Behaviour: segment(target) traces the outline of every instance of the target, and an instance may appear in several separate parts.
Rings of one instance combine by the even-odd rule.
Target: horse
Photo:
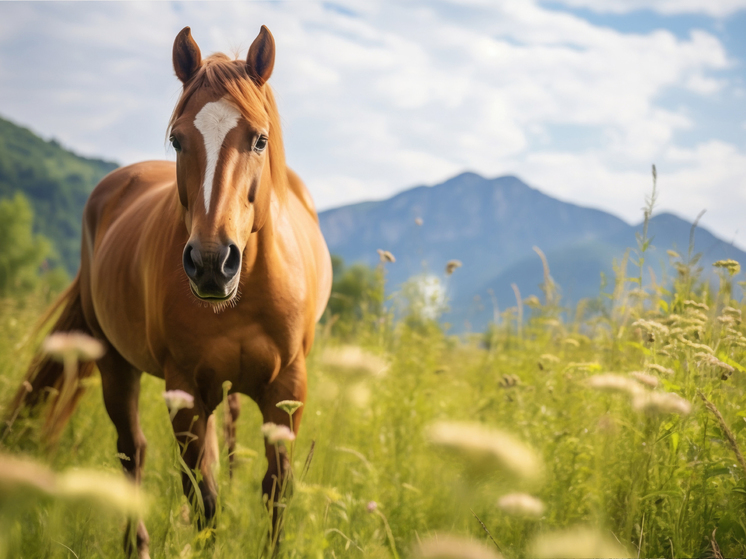
[[[77,276],[48,312],[52,332],[82,331],[104,343],[107,352],[95,362],[100,374],[105,408],[117,431],[117,447],[125,473],[138,484],[143,472],[147,443],[139,422],[138,403],[142,372],[165,380],[166,391],[181,390],[193,397],[193,407],[172,412],[172,425],[187,467],[202,472],[199,490],[207,523],[216,513],[216,485],[213,467],[218,457],[215,409],[223,399],[224,382],[230,381],[227,430],[229,446],[235,445],[235,421],[239,416],[238,393],[246,395],[257,403],[264,421],[291,427],[290,416],[275,405],[284,400],[306,401],[306,358],[313,344],[315,327],[329,300],[332,278],[331,261],[310,193],[296,173],[287,168],[277,106],[268,81],[275,65],[275,39],[263,25],[243,61],[215,53],[204,60],[188,26],[176,36],[172,51],[174,72],[184,86],[167,128],[177,161],[148,161],[120,168],[107,175],[93,190],[84,208],[80,269]],[[36,405],[63,382],[62,365],[40,353],[33,361],[10,409]],[[261,487],[272,508],[273,485],[285,479],[288,463],[284,451],[265,441],[268,467]],[[138,557],[149,557],[149,536],[142,519],[131,520],[125,535],[125,550],[130,554],[134,540]],[[51,431],[58,434],[80,394],[82,387],[58,414]],[[181,474],[185,495],[194,491],[190,473]],[[77,375],[81,379],[93,373],[93,364],[82,364]],[[292,416],[292,430],[299,432],[303,407]]]

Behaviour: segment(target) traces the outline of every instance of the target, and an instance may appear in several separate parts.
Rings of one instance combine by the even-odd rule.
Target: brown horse
[[[234,422],[238,414],[236,393],[246,394],[258,404],[265,422],[289,425],[288,415],[275,406],[281,400],[306,400],[306,357],[313,343],[315,325],[325,308],[331,290],[331,261],[310,195],[298,176],[286,166],[278,113],[272,91],[266,83],[272,73],[275,54],[274,38],[263,25],[244,62],[218,54],[204,59],[187,26],[176,36],[172,64],[184,88],[170,122],[170,139],[177,154],[175,163],[152,160],[112,171],[93,191],[84,210],[81,266],[78,275],[54,307],[60,313],[52,331],[85,331],[105,343],[107,351],[98,362],[106,410],[116,427],[123,468],[136,481],[140,479],[147,444],[139,423],[138,398],[142,371],[164,379],[167,390],[184,390],[194,397],[194,409],[180,409],[172,419],[174,433],[185,448],[185,464],[202,472],[200,487],[206,520],[215,514],[216,489],[212,465],[216,459],[215,407],[221,402],[223,382],[231,381],[230,416]],[[47,387],[61,384],[61,365],[40,356],[29,369],[30,395],[20,389],[14,407],[41,401]],[[271,494],[273,480],[282,479],[288,458],[277,459],[273,445],[266,444],[268,468],[262,484],[264,494]],[[135,533],[139,557],[147,557],[149,536],[141,520]],[[302,407],[294,414],[294,430],[300,426]],[[183,475],[184,491],[189,494],[193,484]],[[81,368],[80,376],[91,374],[91,366]]]

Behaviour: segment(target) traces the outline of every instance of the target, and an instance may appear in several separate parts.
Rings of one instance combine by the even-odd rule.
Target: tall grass
[[[320,329],[309,363],[309,393],[300,435],[293,445],[294,488],[284,496],[284,532],[279,552],[282,557],[392,557],[451,553],[514,557],[545,556],[746,557],[746,475],[743,459],[746,412],[746,331],[741,320],[745,302],[733,300],[733,282],[744,278],[736,263],[719,263],[720,285],[715,291],[700,273],[695,255],[670,255],[679,275],[669,284],[642,285],[642,274],[628,278],[624,261],[618,265],[613,297],[563,308],[546,262],[542,300],[529,297],[499,314],[487,333],[465,337],[450,336],[416,299],[416,290],[405,291],[411,299],[394,314],[387,305],[369,306],[353,326]],[[149,505],[145,514],[153,557],[260,557],[267,549],[268,516],[259,494],[265,466],[260,414],[248,400],[239,424],[234,477],[229,479],[226,452],[221,455],[219,516],[215,529],[198,532],[181,488],[180,463],[160,380],[145,376],[139,409],[149,445],[143,487]],[[20,494],[0,480],[0,557],[115,557],[120,555],[124,513],[50,495]],[[58,472],[83,467],[111,473],[119,472],[114,430],[104,410],[96,376],[56,448],[49,452],[36,441],[34,421],[20,422],[2,444],[5,454],[24,455]],[[22,343],[44,304],[31,300],[0,302],[0,400],[7,402],[32,354],[33,344]],[[642,235],[636,262],[642,264],[648,240]],[[529,476],[526,455],[535,457],[538,473]]]

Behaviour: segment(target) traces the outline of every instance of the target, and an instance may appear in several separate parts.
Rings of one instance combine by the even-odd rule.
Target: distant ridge
[[[538,286],[543,280],[542,264],[532,247],[537,246],[546,254],[553,277],[562,290],[566,302],[599,295],[601,272],[611,277],[613,260],[621,258],[627,248],[636,246],[635,233],[641,225],[631,226],[613,214],[557,200],[529,186],[513,175],[487,179],[468,171],[435,186],[417,186],[382,201],[358,203],[321,212],[320,223],[332,253],[343,257],[346,263],[361,262],[374,266],[378,260],[376,249],[390,250],[398,260],[388,267],[389,290],[394,290],[411,276],[428,272],[443,277],[446,261],[460,259],[464,265],[447,280],[451,311],[445,318],[458,330],[468,327],[481,330],[492,316],[491,289],[501,309],[516,305],[511,283],[515,283],[524,297],[541,294]],[[652,266],[657,279],[672,272],[666,250],[675,248],[685,256],[689,242],[690,222],[664,212],[650,219],[649,233],[654,239],[646,264]],[[694,250],[703,252],[702,264],[707,270],[717,259],[732,258],[746,264],[746,253],[716,237],[703,228],[697,228]],[[424,220],[421,227],[415,223],[416,217]]]
[[[45,141],[26,128],[17,125],[0,117],[0,197],[9,197],[20,191],[30,200],[35,213],[35,228],[51,240],[59,255],[64,266],[71,275],[75,274],[79,266],[81,223],[82,211],[89,194],[102,177],[117,167],[116,163],[79,156],[65,149],[55,140]]]

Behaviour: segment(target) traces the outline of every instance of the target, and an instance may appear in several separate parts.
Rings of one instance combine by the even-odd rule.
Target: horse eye
[[[170,139],[171,142],[173,147],[176,152],[180,152],[182,148],[178,140],[173,136],[171,136]]]
[[[254,150],[257,152],[261,152],[265,149],[267,145],[268,139],[266,136],[260,136],[257,140],[254,146]]]

